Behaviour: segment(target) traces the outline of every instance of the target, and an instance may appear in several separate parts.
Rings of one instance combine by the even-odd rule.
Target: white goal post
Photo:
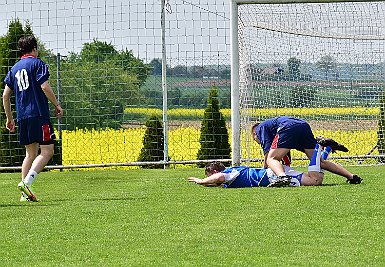
[[[255,153],[251,156],[249,145],[251,137],[244,125],[242,112],[248,113],[248,127],[255,120],[266,118],[269,114],[249,115],[264,106],[254,102],[256,97],[275,93],[272,88],[283,89],[288,91],[285,97],[292,97],[294,88],[311,88],[313,100],[304,106],[301,101],[306,91],[299,91],[298,102],[286,104],[292,100],[277,104],[270,101],[266,107],[275,115],[298,115],[313,120],[315,124],[323,124],[321,134],[330,133],[329,129],[336,120],[339,125],[337,130],[338,134],[343,130],[349,130],[351,135],[368,130],[369,123],[373,129],[366,137],[355,137],[357,143],[373,139],[372,143],[358,144],[346,158],[355,159],[359,164],[365,158],[378,157],[377,144],[378,124],[381,94],[385,88],[385,49],[382,45],[385,41],[385,1],[335,0],[230,0],[231,46],[231,94],[232,164],[237,165],[255,160]],[[244,38],[243,33],[247,27],[263,31],[260,38],[264,38],[269,34],[275,38],[278,46],[282,44],[287,51],[296,46],[306,48],[305,57],[299,49],[285,54],[286,58],[279,58],[280,48],[274,53],[265,49],[260,55],[272,53],[256,63],[255,56],[244,48],[245,42],[254,41],[256,43],[248,44],[250,48],[257,51],[261,44],[250,37]],[[321,108],[318,104],[324,99],[319,93],[328,89],[328,94],[332,95],[326,107],[345,114],[331,115],[319,109],[318,114],[310,115],[309,108]],[[296,75],[291,75],[289,59],[299,62],[306,66],[299,67]],[[371,110],[371,114],[361,115],[353,115],[353,109]],[[259,13],[259,5],[263,8],[269,19],[258,21],[254,20],[263,17]],[[241,11],[246,13],[247,19],[240,14],[240,7],[250,5],[255,7]],[[251,62],[246,62],[241,57],[242,53],[246,53]],[[306,26],[310,17],[314,17],[314,24]],[[285,19],[289,18],[292,11],[293,21],[286,23]],[[295,23],[304,24],[304,28],[296,27]],[[328,60],[328,65],[322,65],[322,60]],[[249,90],[245,96],[242,88]],[[337,17],[340,23],[332,23]],[[322,123],[317,123],[322,114]],[[317,51],[318,44],[324,46]],[[321,25],[320,20],[325,21],[325,25]],[[297,111],[301,107],[308,110]],[[270,7],[275,9],[268,14]],[[284,22],[275,24],[279,19]],[[290,114],[280,114],[285,111]],[[307,15],[307,11],[314,12]],[[303,15],[308,17],[302,20]],[[282,6],[281,10],[276,6]],[[326,70],[326,74],[321,72]],[[341,111],[342,106],[345,110]]]

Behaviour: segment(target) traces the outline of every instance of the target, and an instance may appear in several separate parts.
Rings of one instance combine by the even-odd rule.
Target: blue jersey
[[[265,187],[273,181],[278,178],[271,169],[254,168],[243,166],[238,167],[234,167],[228,168],[221,172],[224,176],[225,181],[224,184],[224,188],[232,188],[255,187]],[[284,166],[285,174],[291,177],[291,181],[290,186],[300,186],[302,178],[303,172],[299,172],[288,166]]]
[[[251,187],[266,186],[270,183],[267,174],[266,169],[251,168],[249,167],[241,166],[239,167],[234,167],[228,168],[222,171],[225,177],[224,187],[228,188],[232,188]]]
[[[316,141],[308,123],[303,120],[286,116],[279,116],[274,118],[266,120],[262,122],[257,126],[256,131],[256,135],[259,140],[265,155],[267,153],[268,153],[271,148],[283,148],[296,149],[302,151],[308,148],[314,148]]]
[[[44,119],[48,119],[50,118],[48,102],[47,98],[42,90],[41,85],[49,79],[49,73],[47,65],[41,60],[31,55],[24,55],[12,68],[8,73],[4,81],[10,89],[14,91],[15,96],[17,119],[18,121],[29,118],[40,117]]]

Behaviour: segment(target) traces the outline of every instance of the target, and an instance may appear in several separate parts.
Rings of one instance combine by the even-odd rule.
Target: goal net
[[[237,56],[233,56],[233,63],[238,62],[239,70],[233,72],[233,79],[239,79],[237,87],[240,105],[239,160],[247,162],[257,161],[263,157],[261,148],[251,139],[250,130],[253,124],[268,118],[283,115],[298,117],[308,121],[316,136],[330,137],[347,146],[351,150],[347,153],[333,154],[335,160],[348,164],[376,164],[382,161],[383,148],[382,141],[382,128],[385,80],[385,2],[338,2],[316,3],[289,3],[259,4],[238,4],[233,1],[233,11],[238,19],[233,19],[232,25],[237,33],[237,43],[232,49],[238,50]],[[305,154],[294,152],[293,158],[302,159]],[[233,133],[236,139],[238,133]]]

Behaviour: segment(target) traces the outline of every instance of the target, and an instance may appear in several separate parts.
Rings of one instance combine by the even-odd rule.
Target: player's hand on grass
[[[193,177],[189,177],[188,180],[189,182],[193,182],[197,184],[202,184],[203,180],[198,178]]]

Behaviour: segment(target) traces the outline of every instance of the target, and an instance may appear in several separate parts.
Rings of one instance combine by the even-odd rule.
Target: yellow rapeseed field
[[[133,162],[137,161],[142,146],[142,141],[145,129],[143,128],[134,128],[130,129],[113,130],[111,129],[105,130],[93,130],[63,131],[63,165],[86,164],[96,164],[120,162]],[[169,130],[169,153],[171,160],[195,160],[200,145],[199,140],[200,131],[195,127],[180,128]],[[336,131],[326,130],[315,131],[315,135],[319,135],[331,137],[345,144],[350,150],[349,154],[344,153],[344,155],[362,155],[367,153],[377,143],[377,134],[375,130],[346,131],[340,130]],[[262,151],[257,143],[243,141],[242,146],[244,150],[248,145],[250,149],[250,156],[256,158],[262,158]],[[298,157],[302,156],[300,152],[293,151],[293,157]]]
[[[62,137],[63,141],[63,151],[62,156],[64,165],[85,164],[98,164],[120,162],[137,162],[140,151],[143,146],[142,142],[145,130],[145,128],[128,128],[130,129],[111,130],[113,129],[101,130],[89,130],[63,131]],[[171,160],[190,160],[195,159],[200,146],[199,141],[200,130],[195,127],[183,127],[169,131],[169,148]]]
[[[380,111],[379,108],[371,107],[335,107],[331,108],[266,108],[243,110],[244,115],[248,115],[257,116],[263,115],[265,117],[272,117],[285,114],[290,114],[290,116],[301,116],[322,115],[348,115],[352,116],[357,115],[363,116],[378,115]],[[204,109],[196,109],[178,108],[176,109],[169,109],[167,114],[170,116],[185,116],[187,117],[192,115],[203,118],[204,114]],[[146,115],[154,114],[160,117],[162,116],[162,110],[158,108],[126,108],[124,113],[131,114],[141,114],[139,115],[148,114]],[[221,111],[224,116],[229,118],[231,114],[231,109],[221,109]]]
[[[137,161],[142,145],[143,136],[145,131],[144,127],[121,129],[63,131],[62,135],[63,141],[63,165],[86,164],[99,164],[121,162],[133,162]],[[169,155],[171,160],[195,160],[200,145],[199,141],[200,133],[199,121],[192,122],[186,121],[184,123],[170,128],[169,133]],[[345,129],[339,126],[340,129],[331,130],[319,129],[314,129],[314,135],[330,137],[344,144],[351,150],[349,152],[342,155],[363,155],[369,152],[375,145],[377,141],[377,129]],[[316,115],[324,114],[337,116],[344,114],[355,115],[353,114],[377,117],[376,116],[380,111],[376,108],[282,108],[280,109],[264,109],[254,110],[255,117],[259,111],[263,116],[272,117],[277,115],[288,114],[293,116]],[[258,144],[251,141],[247,131],[242,133],[242,151],[249,151],[249,156],[255,158],[262,158],[262,151]],[[169,111],[169,114],[183,114],[186,116],[193,114],[199,117],[203,117],[204,109],[174,109]],[[151,109],[129,108],[126,112],[146,114],[157,114],[161,117],[161,109]],[[224,109],[220,111],[226,116],[230,117],[230,109]],[[303,155],[299,152],[293,152],[293,157],[299,157]],[[230,138],[231,143],[231,134],[229,130]]]

